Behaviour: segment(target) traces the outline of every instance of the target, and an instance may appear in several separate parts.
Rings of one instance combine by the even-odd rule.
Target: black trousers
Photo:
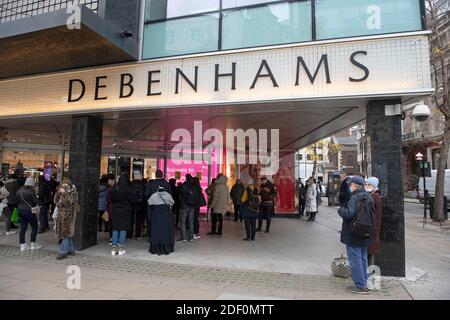
[[[220,234],[222,233],[223,221],[223,214],[221,213],[212,213],[211,216],[212,217],[211,230],[212,233],[216,233]],[[218,230],[217,227],[217,223],[218,225]]]
[[[193,218],[194,226],[194,235],[198,235],[199,233],[199,223],[200,207],[195,207],[194,210],[194,220]]]
[[[272,214],[273,209],[273,205],[261,205],[260,208],[260,210],[258,218],[258,229],[262,229],[263,218],[264,219],[266,219],[266,231],[268,231],[270,230]]]
[[[304,215],[306,203],[306,199],[300,199],[299,202],[299,213],[302,217]]]
[[[175,213],[175,226],[179,227],[180,217],[180,209],[178,208],[174,208],[173,210]]]
[[[141,237],[142,230],[142,226],[144,221],[145,209],[141,207],[135,207],[132,211],[131,218],[131,228],[127,233],[127,238],[133,238],[133,235],[135,235],[137,239]]]
[[[247,239],[255,240],[256,228],[256,223],[257,217],[256,215],[254,216],[245,216],[244,218],[246,233]]]
[[[42,231],[49,230],[48,213],[49,205],[47,204],[42,204],[41,207],[39,216],[40,224],[40,228]]]
[[[243,219],[241,211],[241,204],[235,204],[234,207],[234,212],[235,214],[234,221],[236,221],[240,220],[242,223]]]

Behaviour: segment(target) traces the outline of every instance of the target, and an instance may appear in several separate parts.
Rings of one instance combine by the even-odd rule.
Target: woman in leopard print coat
[[[79,210],[78,199],[78,193],[75,186],[70,183],[70,180],[66,179],[62,181],[62,186],[55,195],[55,203],[58,210],[55,221],[55,236],[61,241],[60,246],[60,254],[56,259],[63,259],[67,257],[67,255],[75,255],[72,239],[75,233],[75,224],[76,216]]]

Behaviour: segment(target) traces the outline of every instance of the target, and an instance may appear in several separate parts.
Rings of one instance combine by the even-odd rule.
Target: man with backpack
[[[188,241],[193,242],[194,240],[194,209],[198,202],[199,195],[197,189],[194,185],[193,178],[191,174],[187,174],[185,182],[181,185],[180,190],[180,212],[181,220],[180,237],[178,241],[185,243]],[[189,230],[188,239],[186,239],[186,222],[188,222]]]
[[[368,294],[367,282],[368,278],[367,270],[368,268],[368,248],[373,240],[375,225],[375,211],[373,199],[364,188],[365,180],[359,176],[353,176],[350,181],[350,188],[351,196],[347,204],[339,208],[338,213],[342,218],[341,242],[346,245],[347,253],[350,265],[354,286],[348,287],[347,291],[358,294]]]

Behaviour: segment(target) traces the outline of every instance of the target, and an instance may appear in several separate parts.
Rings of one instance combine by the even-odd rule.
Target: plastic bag
[[[11,222],[15,224],[18,224],[20,219],[19,217],[19,213],[18,208],[14,208],[13,212],[11,216]]]

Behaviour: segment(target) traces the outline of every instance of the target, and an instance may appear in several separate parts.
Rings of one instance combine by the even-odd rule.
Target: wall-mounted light
[[[133,33],[127,30],[124,30],[124,31],[120,33],[121,38],[125,39],[133,37]]]

